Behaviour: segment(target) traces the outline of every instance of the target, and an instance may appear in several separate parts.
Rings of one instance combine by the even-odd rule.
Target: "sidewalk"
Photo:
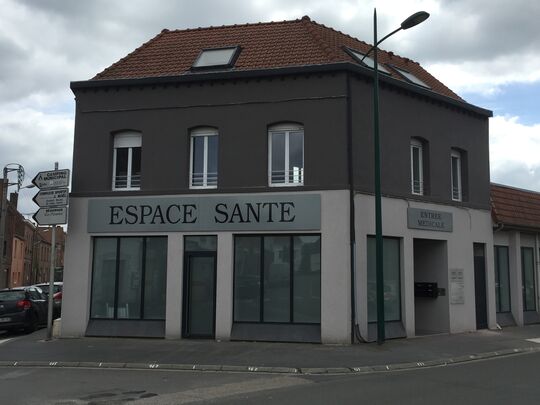
[[[219,342],[204,340],[176,340],[108,338],[57,339],[50,341],[44,341],[46,330],[41,330],[31,335],[8,336],[11,340],[0,343],[0,366],[48,366],[183,369],[188,370],[227,371],[247,371],[315,374],[320,373],[369,372],[442,365],[525,352],[540,352],[540,344],[526,340],[540,337],[540,324],[521,328],[513,327],[498,331],[491,331],[390,340],[383,344],[331,345],[250,342]]]

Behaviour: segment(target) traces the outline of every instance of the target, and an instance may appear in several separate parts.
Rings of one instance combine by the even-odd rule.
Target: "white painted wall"
[[[535,257],[535,266],[537,310],[540,306],[539,298],[540,284],[540,265],[538,247],[537,234],[522,232],[515,230],[509,230],[503,229],[494,233],[494,245],[508,246],[509,250],[509,268],[510,280],[511,312],[517,326],[524,326],[523,303],[523,285],[521,261],[521,247],[528,247],[533,248]]]
[[[450,332],[455,333],[476,330],[473,243],[484,243],[486,254],[486,273],[488,312],[488,323],[490,328],[496,328],[495,287],[493,250],[493,238],[491,214],[489,211],[426,203],[384,197],[382,201],[383,227],[383,235],[402,238],[402,277],[401,282],[402,304],[402,320],[408,337],[414,336],[415,321],[414,310],[414,267],[413,242],[415,238],[447,241],[448,253],[448,268],[464,268],[465,286],[465,304],[450,305]],[[357,272],[356,287],[358,294],[357,307],[359,327],[363,338],[367,340],[367,276],[366,235],[375,235],[374,214],[374,196],[359,194],[355,196],[356,213],[357,261]],[[453,213],[453,232],[443,232],[407,229],[407,207],[449,212]]]
[[[349,220],[349,191],[334,191],[321,193],[321,307],[321,337],[322,343],[351,343],[351,288]]]
[[[183,239],[181,234],[175,233],[167,234],[168,238],[167,251],[167,275],[166,298],[166,312],[165,335],[167,339],[180,339],[182,334],[182,310],[183,288]]]
[[[319,193],[321,198],[321,338],[323,343],[349,343],[351,334],[351,304],[349,225],[349,191],[328,191]],[[88,198],[71,198],[70,205],[68,235],[66,246],[64,281],[62,337],[84,337],[89,317],[92,264],[92,236],[112,236],[112,234],[99,234],[91,235],[87,233],[87,220]],[[233,315],[233,280],[234,256],[233,235],[243,232],[204,232],[205,235],[218,235],[216,307],[216,339],[226,340],[230,338]],[[176,339],[181,337],[182,325],[183,245],[183,236],[202,233],[136,233],[143,236],[164,235],[168,236],[167,271],[166,328],[165,333],[167,338]],[[133,233],[120,233],[113,236],[135,235]]]
[[[64,259],[63,296],[61,331],[61,337],[84,337],[89,317],[90,301],[92,249],[91,237],[86,232],[86,225],[87,199],[71,197],[69,207],[69,219]]]
[[[230,339],[233,316],[233,284],[234,250],[233,235],[230,233],[218,233],[218,240],[217,264],[216,287],[216,327],[215,331],[216,339],[225,341]]]
[[[517,231],[512,231],[508,233],[509,243],[510,284],[511,306],[511,311],[517,326],[524,326],[523,305],[522,277],[521,264],[521,234]]]

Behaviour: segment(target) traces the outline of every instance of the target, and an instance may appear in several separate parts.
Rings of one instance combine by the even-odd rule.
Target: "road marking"
[[[258,392],[268,390],[279,389],[308,384],[313,384],[313,382],[304,378],[294,377],[275,377],[271,378],[258,378],[255,380],[239,382],[188,390],[180,392],[165,394],[146,399],[134,400],[132,404],[143,405],[149,404],[170,405],[175,405],[214,400],[232,396]]]
[[[540,345],[540,338],[533,338],[531,339],[526,339],[527,341],[535,343],[539,343]]]

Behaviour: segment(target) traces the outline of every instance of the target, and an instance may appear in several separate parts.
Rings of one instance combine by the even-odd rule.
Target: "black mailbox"
[[[415,282],[415,297],[437,298],[439,294],[437,282]]]

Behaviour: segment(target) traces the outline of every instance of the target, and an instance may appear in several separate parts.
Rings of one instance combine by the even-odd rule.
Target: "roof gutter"
[[[331,64],[313,65],[243,71],[233,70],[199,73],[187,73],[182,75],[123,79],[101,80],[74,81],[70,83],[70,87],[73,91],[87,89],[94,89],[110,87],[118,87],[177,84],[184,83],[195,83],[216,80],[244,79],[299,74],[341,72],[351,72],[368,78],[372,78],[372,69],[349,62],[340,62]],[[428,89],[393,78],[381,75],[380,81],[410,92],[422,95],[427,97],[477,114],[486,117],[493,117],[492,111],[437,93]]]

